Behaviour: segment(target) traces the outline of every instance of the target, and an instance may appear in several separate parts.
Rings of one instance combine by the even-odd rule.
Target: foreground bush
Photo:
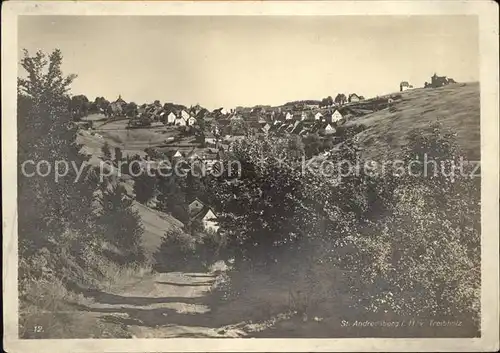
[[[433,125],[413,133],[404,157],[408,163],[418,157],[422,160],[424,156],[438,163],[437,170],[429,163],[426,177],[422,166],[416,166],[412,173],[420,172],[420,176],[403,175],[398,177],[387,176],[384,181],[393,192],[388,212],[361,227],[349,237],[356,250],[348,262],[351,267],[358,269],[366,283],[371,284],[366,297],[359,300],[371,311],[380,312],[391,310],[404,315],[419,315],[425,317],[452,318],[479,322],[480,306],[480,177],[471,177],[473,165],[462,165],[463,170],[457,169],[463,156],[456,146],[454,136],[443,131],[439,125]]]
[[[197,231],[189,234],[180,229],[176,229],[167,231],[158,250],[154,255],[155,269],[162,272],[175,271],[186,271],[201,272],[208,271],[213,263],[219,258],[218,253],[221,247],[221,241],[216,234]]]
[[[465,167],[463,173],[456,169],[454,176],[449,169],[458,165],[464,155],[457,147],[454,135],[444,131],[440,125],[432,125],[409,134],[409,142],[401,156],[405,167],[417,158],[421,161],[425,157],[436,162],[439,170],[430,170],[424,175],[423,164],[414,163],[411,173],[390,167],[383,172],[373,173],[362,171],[343,176],[339,183],[332,183],[332,178],[322,178],[311,173],[301,176],[293,167],[274,165],[260,166],[262,153],[270,160],[276,160],[278,155],[265,141],[260,145],[255,141],[237,146],[236,150],[244,168],[242,178],[236,184],[220,183],[212,188],[221,205],[220,232],[227,235],[229,256],[234,257],[236,270],[230,274],[231,292],[249,296],[250,291],[266,302],[273,285],[283,283],[280,291],[295,290],[306,296],[308,309],[335,298],[351,305],[347,312],[360,309],[366,313],[382,317],[390,316],[461,320],[478,328],[480,301],[480,178],[469,178],[472,166]],[[340,151],[329,157],[333,162],[348,161],[355,166],[360,156],[352,140],[347,140]],[[248,286],[250,277],[257,273],[270,275],[267,291],[256,294],[255,286]],[[336,283],[330,275],[339,269],[351,273],[349,280]],[[332,290],[343,294],[338,297],[332,296]],[[233,277],[243,276],[243,282]]]

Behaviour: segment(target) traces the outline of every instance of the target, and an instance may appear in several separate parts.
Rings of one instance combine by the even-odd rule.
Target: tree
[[[211,193],[210,198],[214,200],[214,205],[220,213],[218,219],[221,235],[227,239],[227,255],[235,258],[237,267],[247,262],[262,266],[273,264],[280,259],[280,254],[298,241],[303,235],[304,226],[309,217],[301,204],[303,181],[293,164],[292,160],[286,158],[286,163],[281,163],[286,156],[280,154],[286,150],[287,140],[280,141],[271,139],[258,140],[250,137],[247,141],[234,145],[233,154],[228,158],[239,161],[242,171],[238,183],[228,183],[223,180],[211,179],[206,190]],[[262,165],[263,158],[269,161],[267,165]]]
[[[422,164],[413,164],[411,172],[396,176],[393,170],[383,177],[383,187],[386,191],[385,212],[361,226],[349,237],[354,247],[353,255],[345,258],[346,265],[359,270],[365,282],[372,284],[365,298],[371,297],[369,301],[360,301],[368,310],[378,312],[390,310],[406,316],[437,317],[450,317],[470,322],[471,318],[478,324],[480,308],[480,250],[480,178],[469,178],[471,166],[465,166],[463,173],[452,175],[453,165],[458,167],[463,153],[458,147],[454,136],[444,130],[438,123],[423,129],[414,130],[409,136],[410,142],[404,149],[402,159],[407,164],[417,158],[422,160],[426,154],[428,161],[436,162],[426,167]]]
[[[118,164],[123,158],[123,154],[121,148],[117,147],[115,147],[115,160],[117,163]]]
[[[111,151],[109,143],[106,141],[103,145],[101,149],[102,154],[104,159],[106,160],[110,160],[111,158]]]
[[[103,114],[107,112],[109,108],[110,102],[103,97],[96,97],[94,103],[98,112],[103,113]]]
[[[166,156],[157,148],[155,147],[148,147],[144,149],[144,151],[148,157],[152,160],[165,160]]]
[[[76,144],[76,127],[70,125],[71,115],[68,108],[70,101],[68,94],[75,75],[63,75],[61,68],[63,58],[60,50],[56,50],[47,56],[40,51],[31,57],[26,49],[20,63],[27,75],[18,79],[18,161],[21,166],[26,161],[32,160],[36,163],[43,160],[54,167],[56,161],[65,161],[69,164],[74,162],[78,167],[88,159],[79,153],[81,146]],[[76,183],[77,175],[73,168],[69,167],[66,175],[56,181],[53,177],[43,177],[37,173],[29,177],[20,168],[18,176],[18,203],[20,211],[18,224],[19,230],[19,252],[21,257],[27,257],[45,247],[51,252],[57,252],[65,242],[64,236],[69,228],[81,232],[81,242],[89,241],[94,237],[92,203],[96,183],[89,178],[91,167],[87,165]],[[27,173],[37,172],[34,168],[30,168],[28,163],[25,168]]]
[[[170,214],[186,225],[189,225],[190,221],[190,217],[187,204],[186,196],[183,191],[182,182],[181,178],[177,177],[173,174],[170,176],[160,178],[158,185],[159,194],[158,199],[159,203],[157,208],[162,211]]]
[[[328,96],[328,97],[321,100],[320,105],[320,106],[325,107],[327,107],[333,105],[334,102],[332,97],[330,96]]]
[[[124,114],[129,117],[136,117],[138,114],[138,108],[136,103],[134,102],[130,102],[126,104],[124,108]]]
[[[320,136],[317,134],[309,134],[304,138],[305,152],[307,157],[309,158],[313,156],[318,154],[320,152],[322,145]]]
[[[84,95],[76,95],[71,98],[70,105],[70,110],[72,114],[75,118],[80,118],[85,116],[89,114],[90,104],[88,98]]]
[[[346,103],[347,99],[346,95],[342,93],[343,94],[339,93],[336,97],[335,99],[335,103],[339,104],[337,105],[342,105]]]
[[[304,155],[305,147],[305,146],[302,140],[302,137],[297,135],[290,135],[290,136],[288,140],[288,148],[292,153],[294,158],[299,158]]]
[[[115,253],[109,253],[110,258],[115,261],[121,263],[139,263],[144,261],[144,255],[141,243],[141,239],[144,229],[139,215],[137,211],[132,208],[133,200],[127,198],[123,185],[105,180],[101,186],[102,196],[100,200],[101,210],[99,221],[99,227],[101,231],[105,236],[108,242],[115,246],[119,250]]]
[[[149,201],[155,196],[156,188],[156,177],[148,175],[147,171],[143,170],[138,176],[134,178],[134,192],[136,196],[136,200],[141,203],[145,204]]]

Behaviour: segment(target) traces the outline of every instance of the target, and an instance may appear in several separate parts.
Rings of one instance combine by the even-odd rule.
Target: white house
[[[192,126],[192,125],[196,124],[197,121],[196,118],[192,117],[189,117],[187,120],[187,124],[188,126]]]
[[[216,144],[216,138],[213,136],[209,136],[211,137],[205,137],[205,143],[208,144],[214,144],[212,145]]]
[[[332,126],[333,125],[327,124],[325,128],[325,134],[332,134],[336,132],[336,129]]]
[[[350,94],[348,98],[348,102],[357,102],[361,100],[359,96],[355,93],[351,94]]]
[[[332,114],[331,119],[332,123],[338,122],[339,121],[343,119],[343,117],[341,113],[337,110],[334,110],[336,111]]]
[[[175,125],[182,126],[186,126],[186,121],[185,119],[181,117],[177,117],[175,121]]]
[[[219,228],[217,222],[217,218],[215,214],[212,209],[204,204],[203,202],[196,198],[188,206],[188,210],[190,215],[192,219],[200,220],[202,224],[204,229],[216,232]]]
[[[285,120],[291,120],[293,119],[293,115],[289,112],[288,111],[285,117]]]
[[[305,111],[304,110],[301,114],[301,121],[303,121],[307,119],[307,115]]]
[[[174,153],[173,158],[182,158],[183,156],[182,154],[178,149],[175,154]]]
[[[167,123],[172,124],[174,124],[176,120],[176,115],[172,112],[170,112],[167,116]]]
[[[217,221],[217,218],[213,211],[209,208],[207,210],[203,210],[197,218],[200,217],[203,225],[204,229],[216,232],[219,228]]]
[[[198,198],[195,198],[188,206],[188,208],[189,214],[193,216],[200,212],[203,209],[204,205]]]
[[[269,131],[271,127],[270,125],[266,123],[262,128],[262,131],[263,129],[264,133],[268,133],[268,131]]]
[[[323,116],[320,112],[317,112],[314,117],[316,121],[317,120],[320,120]]]

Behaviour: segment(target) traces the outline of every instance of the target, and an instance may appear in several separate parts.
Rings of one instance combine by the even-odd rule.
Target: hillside
[[[480,100],[479,83],[455,84],[433,89],[422,88],[401,92],[401,99],[393,101],[390,107],[350,120],[347,125],[363,124],[368,128],[357,135],[358,142],[364,147],[363,158],[381,161],[386,158],[395,158],[401,150],[408,142],[407,138],[410,131],[418,128],[422,128],[435,121],[441,122],[444,126],[457,134],[457,141],[464,150],[470,160],[479,160],[480,156]]]
[[[171,230],[175,228],[182,228],[185,226],[179,220],[167,214],[152,209],[138,202],[134,201],[133,207],[139,213],[144,227],[144,231],[142,241],[144,249],[147,255],[150,256],[156,251],[160,244],[162,238],[167,230]]]

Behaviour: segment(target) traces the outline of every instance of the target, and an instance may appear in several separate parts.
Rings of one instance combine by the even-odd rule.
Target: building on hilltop
[[[434,74],[431,78],[431,83],[425,82],[424,87],[427,88],[436,88],[441,87],[445,85],[456,83],[455,79],[449,78],[445,77],[447,76],[438,76],[435,72]]]
[[[359,96],[355,93],[353,93],[348,96],[348,102],[357,102],[361,100]]]

